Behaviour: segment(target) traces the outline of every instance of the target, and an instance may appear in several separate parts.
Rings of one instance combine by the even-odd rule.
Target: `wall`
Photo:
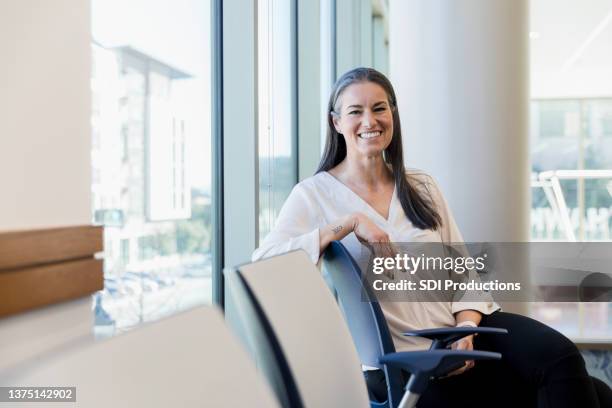
[[[90,31],[89,0],[3,0],[0,4],[0,51],[3,61],[0,65],[0,110],[1,114],[0,127],[0,230],[9,230],[90,223],[90,86]]]
[[[0,231],[85,224],[90,224],[90,139],[90,17],[88,0],[3,0],[0,5],[0,113]],[[91,310],[91,298],[87,296],[81,299],[0,320],[0,344],[1,356],[0,371],[70,346],[77,342],[92,340],[93,314]]]

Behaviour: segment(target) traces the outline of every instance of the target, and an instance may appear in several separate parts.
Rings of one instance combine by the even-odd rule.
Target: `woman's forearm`
[[[356,221],[356,217],[354,214],[350,214],[339,219],[335,222],[329,224],[319,230],[320,255],[322,254],[330,243],[335,240],[341,240],[354,230]]]
[[[479,312],[475,310],[467,309],[469,310],[464,310],[460,311],[455,314],[456,322],[457,326],[461,323],[466,321],[470,321],[474,323],[478,326],[479,325],[482,318],[482,314]]]

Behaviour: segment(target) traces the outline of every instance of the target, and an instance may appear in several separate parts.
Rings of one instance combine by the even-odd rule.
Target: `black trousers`
[[[475,367],[459,375],[432,380],[417,404],[418,408],[439,407],[513,407],[570,408],[612,407],[612,392],[606,384],[588,375],[583,358],[573,343],[557,331],[535,320],[523,316],[502,312],[483,316],[481,326],[499,327],[508,329],[509,335],[479,335],[474,338],[474,349],[479,350],[501,352],[503,357],[498,361],[476,361]],[[364,373],[371,397],[380,401],[386,400],[386,387],[383,371],[378,370]]]

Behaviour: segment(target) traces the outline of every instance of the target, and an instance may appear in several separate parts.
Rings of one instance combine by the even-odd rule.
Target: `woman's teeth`
[[[378,131],[374,132],[368,132],[362,133],[358,136],[364,139],[369,139],[374,138],[380,135],[381,133]]]

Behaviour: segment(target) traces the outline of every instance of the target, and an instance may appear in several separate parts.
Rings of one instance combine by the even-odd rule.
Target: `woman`
[[[395,94],[388,78],[373,69],[357,68],[346,73],[337,81],[328,104],[328,128],[325,152],[316,174],[298,184],[291,193],[280,212],[276,226],[252,256],[255,260],[297,249],[305,250],[315,264],[331,241],[340,239],[362,267],[367,264],[369,253],[362,250],[362,244],[401,242],[462,242],[462,237],[443,197],[436,184],[429,176],[413,171],[407,172],[404,167],[400,123]],[[598,398],[593,381],[586,372],[583,360],[573,343],[547,326],[528,318],[499,311],[499,306],[488,297],[481,302],[425,303],[380,302],[391,332],[397,352],[427,348],[427,342],[406,337],[400,333],[410,330],[438,327],[482,325],[508,328],[511,335],[466,337],[453,346],[460,349],[480,349],[500,352],[505,356],[501,362],[482,362],[476,365],[471,361],[447,378],[433,381],[419,401],[419,407],[438,406],[488,406],[599,407]],[[371,398],[381,400],[386,399],[383,373],[377,370],[365,372]]]

